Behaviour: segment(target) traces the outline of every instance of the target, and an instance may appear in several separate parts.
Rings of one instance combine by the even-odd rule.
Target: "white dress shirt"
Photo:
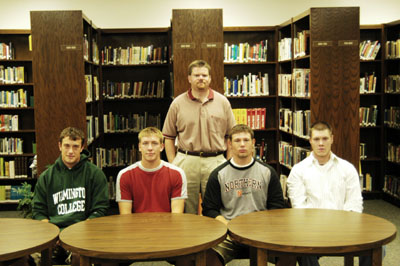
[[[360,185],[359,176],[354,166],[349,162],[338,157],[332,153],[328,162],[323,165],[320,165],[312,152],[309,157],[300,162],[293,167],[288,178],[287,184],[289,197],[293,208],[316,208],[342,210],[359,212],[361,213],[363,209],[363,202]]]

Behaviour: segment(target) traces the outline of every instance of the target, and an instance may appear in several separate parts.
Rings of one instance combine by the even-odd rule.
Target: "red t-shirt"
[[[141,162],[137,162],[130,166],[120,171],[117,178],[116,189],[116,201],[121,202],[125,201],[132,202],[132,212],[136,213],[147,212],[171,212],[171,200],[176,199],[183,199],[187,198],[187,187],[186,176],[181,168],[161,160],[160,166],[154,169],[147,169],[142,166]]]

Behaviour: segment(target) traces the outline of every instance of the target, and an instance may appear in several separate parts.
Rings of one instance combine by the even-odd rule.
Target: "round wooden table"
[[[18,218],[0,218],[0,261],[7,265],[6,261],[11,261],[28,255],[33,253],[42,251],[42,265],[51,265],[50,249],[56,242],[58,240],[59,228],[53,224],[35,220]]]
[[[196,265],[206,265],[205,260],[205,256],[206,250],[216,245],[225,239],[227,232],[227,227],[222,223],[212,218],[190,214],[152,213],[137,213],[133,214],[108,216],[84,221],[70,226],[63,230],[60,234],[60,240],[63,247],[81,255],[81,265],[90,265],[91,261],[108,260],[118,261],[135,260],[149,260],[170,258],[192,254],[196,254]]]
[[[265,265],[267,250],[277,252],[283,252],[283,255],[294,255],[298,256],[305,255],[356,255],[361,252],[366,255],[372,255],[373,265],[382,265],[382,246],[394,240],[396,236],[396,227],[390,222],[382,218],[371,215],[353,212],[321,209],[278,209],[251,213],[237,217],[228,223],[229,236],[236,241],[257,248],[257,254],[253,260],[257,259],[257,265]],[[352,265],[347,259],[347,265]]]

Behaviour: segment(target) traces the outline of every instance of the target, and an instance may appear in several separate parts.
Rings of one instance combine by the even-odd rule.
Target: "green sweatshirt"
[[[102,171],[96,166],[87,160],[90,155],[89,151],[85,150],[81,154],[80,161],[72,169],[68,169],[62,161],[61,156],[45,171],[41,174],[35,187],[33,202],[33,218],[37,220],[49,219],[51,223],[56,225],[62,229],[72,224],[91,218],[100,217],[106,215],[109,206],[108,189],[107,179]]]

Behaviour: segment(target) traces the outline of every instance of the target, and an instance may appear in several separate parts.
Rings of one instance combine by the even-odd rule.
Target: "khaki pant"
[[[199,206],[199,192],[204,197],[207,182],[210,174],[215,168],[227,160],[225,158],[222,154],[214,157],[203,157],[188,155],[178,152],[176,156],[172,163],[177,166],[183,169],[185,173],[187,180],[187,186],[188,198],[185,203],[185,213],[197,214]]]

